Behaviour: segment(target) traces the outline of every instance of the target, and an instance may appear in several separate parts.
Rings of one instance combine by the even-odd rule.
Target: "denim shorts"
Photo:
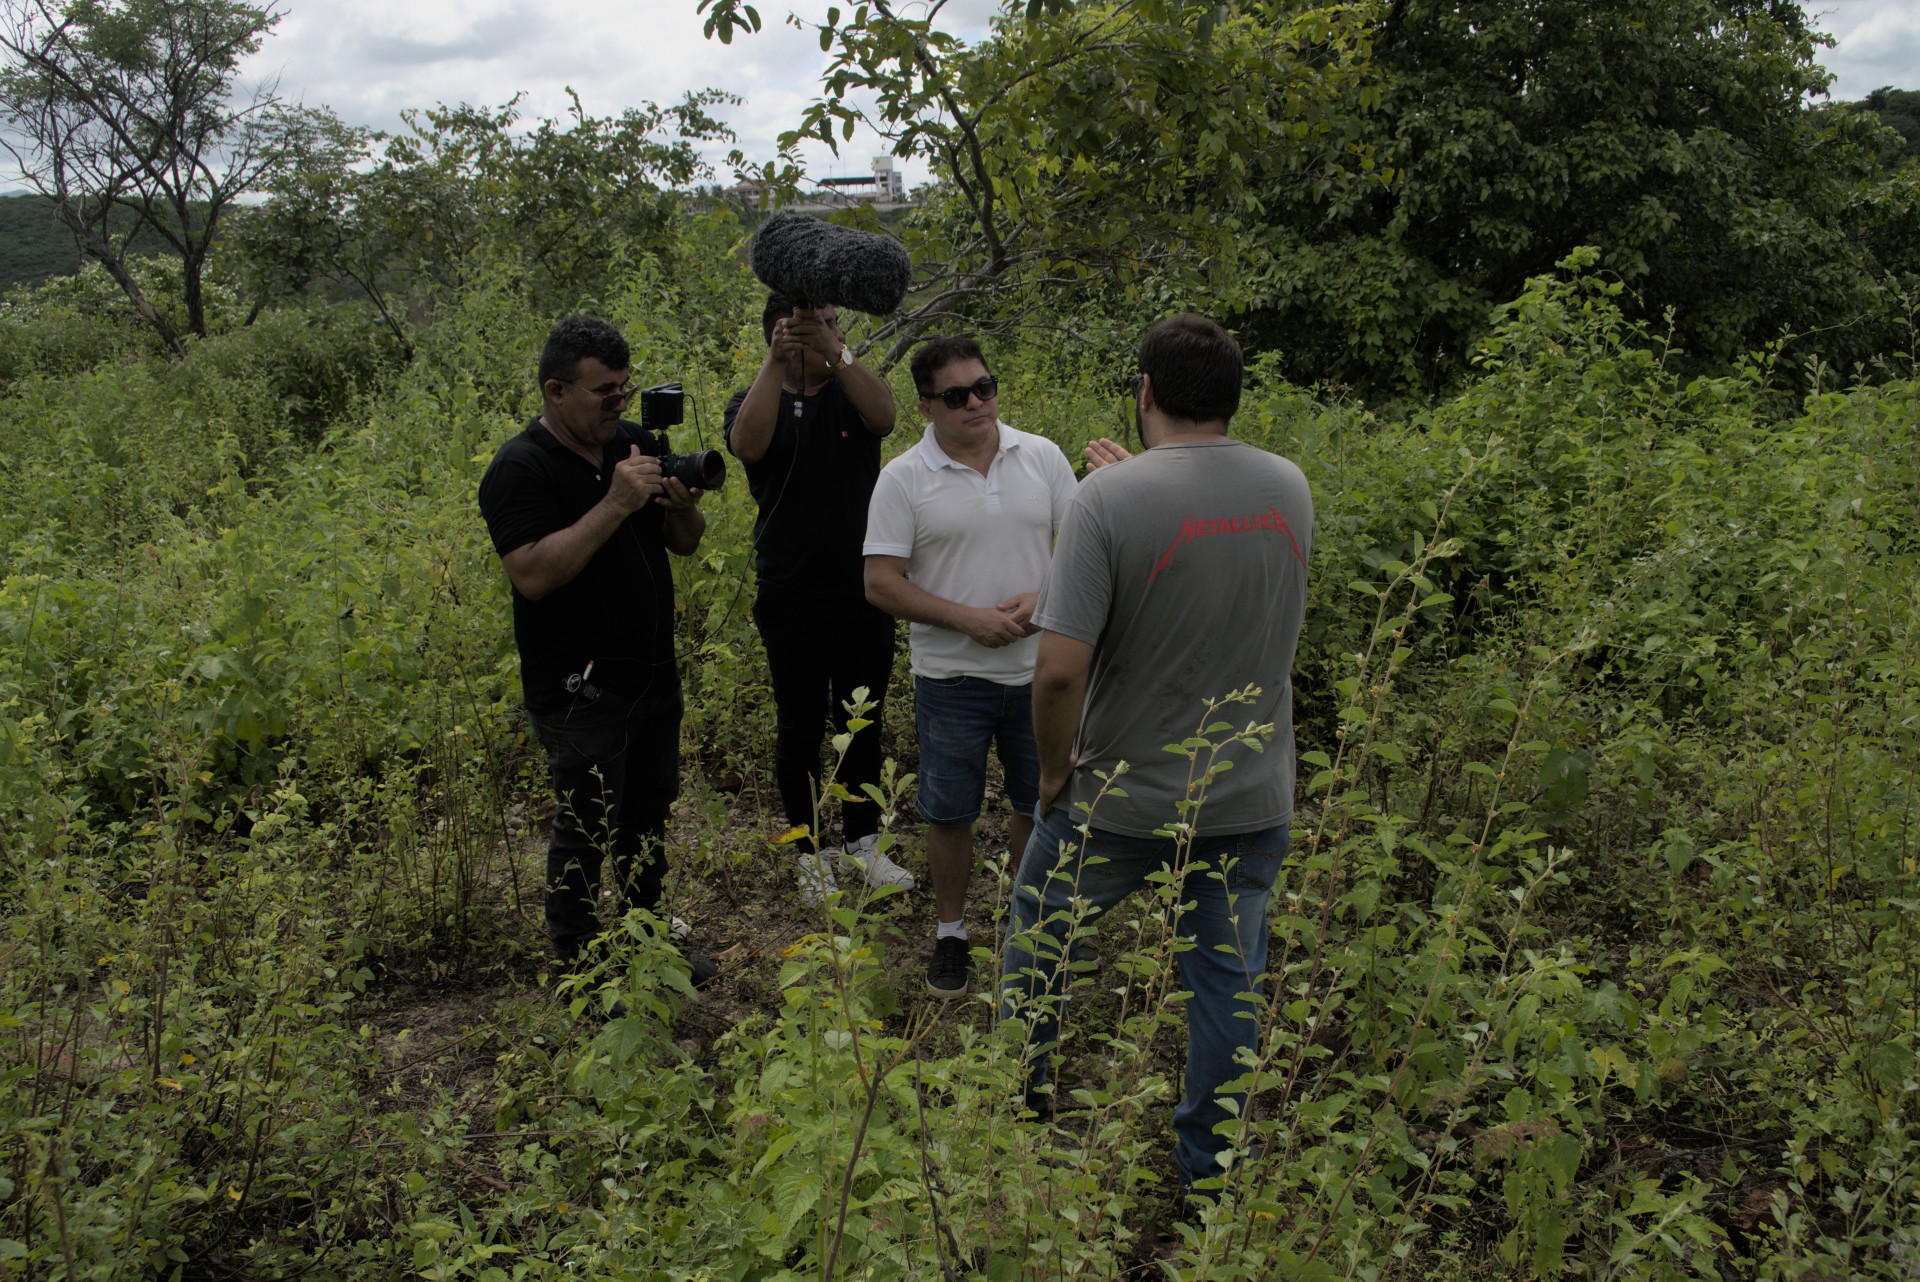
[[[1032,720],[1031,684],[1010,686],[976,677],[931,678],[915,676],[914,685],[920,759],[917,806],[923,818],[934,827],[967,827],[979,817],[984,795],[988,745],[997,745],[1007,798],[1018,813],[1030,814],[1038,802],[1038,765]]]

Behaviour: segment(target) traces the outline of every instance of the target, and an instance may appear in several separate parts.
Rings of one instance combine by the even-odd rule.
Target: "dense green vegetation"
[[[1871,92],[1860,102],[1839,105],[1871,113],[1879,123],[1895,131],[1899,136],[1899,142],[1888,142],[1888,160],[1893,163],[1920,158],[1920,91],[1903,90],[1888,86]]]
[[[1060,1091],[1081,1107],[1050,1126],[1015,1120],[1015,1070],[983,997],[949,1007],[920,997],[925,896],[850,896],[827,913],[800,907],[766,773],[772,738],[764,661],[747,612],[752,506],[736,473],[697,555],[676,564],[687,695],[686,791],[674,817],[673,908],[727,969],[695,1001],[682,963],[637,921],[618,923],[612,961],[555,995],[538,920],[541,826],[552,805],[520,704],[503,578],[473,498],[481,470],[535,404],[534,354],[564,308],[614,319],[644,380],[683,378],[694,397],[675,443],[713,445],[720,405],[759,366],[758,290],[740,264],[745,227],[659,193],[698,174],[683,143],[713,127],[699,99],[510,131],[512,109],[445,108],[416,117],[409,134],[357,166],[372,141],[344,130],[317,166],[218,243],[200,294],[205,334],[176,353],[100,268],[14,292],[0,313],[0,1278],[1905,1278],[1920,1264],[1920,341],[1910,310],[1855,329],[1689,348],[1602,247],[1575,246],[1471,315],[1472,341],[1444,392],[1365,401],[1328,381],[1303,386],[1296,350],[1248,325],[1255,349],[1237,431],[1306,470],[1320,510],[1308,629],[1294,676],[1306,768],[1278,901],[1254,1105],[1236,1135],[1246,1159],[1217,1209],[1177,1218],[1167,1110],[1180,1089],[1181,1001],[1164,904],[1135,904],[1097,925],[1100,969],[1081,974],[1072,1000]],[[1112,429],[1128,342],[1153,316],[1208,303],[1205,274],[1148,237],[1203,231],[1186,210],[1109,210],[1120,233],[1095,243],[1092,203],[1022,233],[1002,275],[968,266],[964,202],[940,196],[905,222],[927,278],[981,286],[954,305],[1003,337],[989,344],[1011,420],[1069,450]],[[906,697],[874,724],[896,767],[884,799],[896,857],[917,862]],[[1359,26],[1320,30],[1315,112],[1361,91],[1370,45]],[[1876,235],[1920,237],[1911,215],[1915,170],[1867,170]],[[183,265],[155,258],[133,266],[137,288],[189,333]],[[1098,69],[1001,89],[1020,109],[1099,98]],[[1173,199],[1182,126],[1222,124],[1212,108],[1169,120],[1143,199]],[[1158,26],[1134,54],[1144,75],[1197,38],[1154,3],[1127,12]],[[1036,24],[997,35],[1056,51],[1098,13],[1034,5]],[[1316,33],[1229,31],[1210,56],[1250,67]],[[1079,144],[1091,201],[1106,143],[1150,141],[1092,118]],[[976,897],[1004,901],[1004,862],[983,860]],[[1196,708],[1194,753],[1235,724]],[[904,331],[863,322],[877,354]]]
[[[1295,382],[1336,382],[1372,398],[1447,390],[1468,376],[1491,309],[1580,245],[1600,250],[1600,270],[1627,285],[1626,314],[1674,334],[1686,359],[1714,369],[1783,334],[1822,336],[1783,354],[1851,373],[1899,341],[1920,291],[1916,277],[1914,175],[1875,107],[1814,112],[1808,102],[1832,82],[1813,57],[1823,38],[1799,4],[1727,0],[1554,0],[1520,7],[1495,2],[1192,6],[1173,0],[1032,1],[976,46],[941,32],[938,18],[883,4],[829,10],[819,37],[833,56],[817,99],[787,139],[835,143],[858,118],[929,163],[942,180],[909,245],[939,264],[927,291],[887,328],[896,352],[928,323],[958,313],[982,329],[1005,325],[1071,287],[1121,311],[1200,298],[1274,350]],[[702,0],[717,33],[751,29],[742,0]]]
[[[375,315],[352,307],[275,311],[176,360],[122,355],[85,370],[18,368],[4,398],[6,576],[0,590],[0,836],[6,852],[4,1269],[94,1276],[188,1261],[187,1275],[424,1275],[819,1276],[830,1252],[838,1270],[916,1277],[946,1262],[997,1277],[1099,1274],[1156,1260],[1185,1277],[1266,1271],[1796,1277],[1805,1269],[1898,1277],[1917,1249],[1914,874],[1916,384],[1782,396],[1765,353],[1715,378],[1678,376],[1660,339],[1622,320],[1615,291],[1574,262],[1504,310],[1471,388],[1398,423],[1263,378],[1238,427],[1307,467],[1323,508],[1311,632],[1297,677],[1311,778],[1281,914],[1249,1179],[1215,1220],[1165,1236],[1164,1127],[1179,1033],[1155,911],[1109,922],[1070,1064],[1090,1112],[1054,1131],[1011,1122],[1011,1070],[979,1004],[951,1018],[909,994],[919,906],[887,899],[808,919],[770,847],[771,809],[717,786],[758,769],[769,741],[762,666],[740,600],[750,508],[738,485],[715,497],[707,547],[682,568],[682,636],[693,699],[674,906],[716,941],[745,944],[721,992],[684,1011],[684,973],[642,935],[577,1007],[624,995],[631,1013],[601,1028],[541,996],[529,846],[537,841],[536,759],[518,713],[502,583],[472,508],[478,468],[533,400],[526,367],[545,321],[487,280],[421,334],[404,368]],[[642,371],[684,375],[709,411],[754,364],[752,296],[719,221],[689,228],[682,258],[628,275],[600,304],[628,329]],[[1101,386],[1033,348],[998,353],[1016,418],[1073,445],[1103,425]],[[438,1048],[396,1040],[396,1011],[478,975],[493,998]],[[440,1086],[411,1064],[451,1045],[483,1049],[485,1067]],[[56,312],[7,330],[8,352],[60,351],[32,329],[83,323]]]

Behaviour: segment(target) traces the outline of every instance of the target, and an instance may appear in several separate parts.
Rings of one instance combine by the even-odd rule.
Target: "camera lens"
[[[724,481],[726,470],[724,460],[718,451],[704,450],[681,455],[670,455],[662,460],[664,472],[678,480],[687,487],[710,491],[720,488]]]

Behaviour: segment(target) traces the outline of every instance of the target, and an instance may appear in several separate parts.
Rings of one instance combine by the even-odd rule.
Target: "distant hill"
[[[1870,93],[1857,105],[1877,114],[1882,123],[1898,131],[1906,141],[1904,151],[1897,154],[1896,160],[1920,158],[1920,91],[1884,87]]]
[[[37,194],[0,194],[0,291],[43,282],[52,277],[72,274],[80,268],[80,254],[69,232],[57,221],[51,200]],[[149,231],[136,240],[134,254],[169,252]]]
[[[0,196],[0,290],[11,289],[22,284],[36,284],[51,277],[70,274],[78,270],[80,257],[71,235],[57,222],[51,201],[43,196],[29,194]]]

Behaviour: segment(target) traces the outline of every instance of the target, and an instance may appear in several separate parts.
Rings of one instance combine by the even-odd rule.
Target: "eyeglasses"
[[[997,393],[997,377],[989,375],[972,384],[950,388],[937,392],[922,393],[925,400],[940,400],[950,409],[961,409],[966,407],[970,397],[976,397],[983,402],[994,398]]]
[[[615,409],[629,400],[635,395],[637,390],[631,380],[610,391],[606,387],[590,388],[582,388],[587,394],[600,398],[601,408],[608,410]],[[577,382],[567,382],[568,387],[581,387]]]

